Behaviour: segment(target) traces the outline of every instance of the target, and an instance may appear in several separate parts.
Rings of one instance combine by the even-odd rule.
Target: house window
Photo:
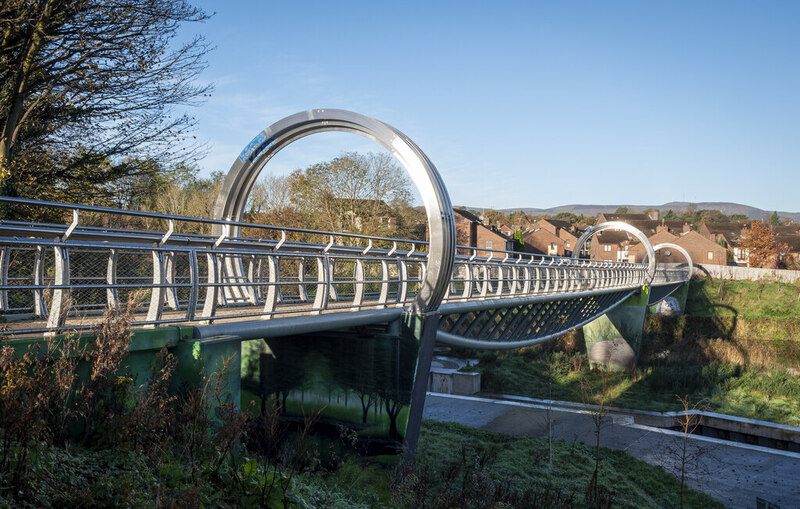
[[[709,251],[707,255],[707,259],[709,260],[713,260],[713,252],[711,251]]]
[[[487,240],[486,243],[486,249],[492,249],[492,242],[491,240]]]
[[[611,252],[611,245],[604,245],[604,251],[607,252]]]
[[[555,243],[551,242],[550,245],[550,249],[555,249]]]
[[[570,240],[566,240],[566,248],[570,249],[569,248],[571,247],[570,242]]]

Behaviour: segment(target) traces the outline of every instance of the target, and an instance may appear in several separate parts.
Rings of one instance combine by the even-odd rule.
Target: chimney
[[[683,233],[688,233],[691,229],[691,228],[688,222],[685,222],[683,226]]]

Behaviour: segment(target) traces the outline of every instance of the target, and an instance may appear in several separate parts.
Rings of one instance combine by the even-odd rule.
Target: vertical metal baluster
[[[118,280],[117,276],[118,264],[118,250],[113,248],[109,250],[109,254],[107,262],[106,283],[109,285],[116,285]],[[109,286],[106,289],[107,307],[110,309],[119,306],[118,292],[117,288]]]
[[[359,258],[355,260],[354,275],[354,292],[353,303],[351,310],[355,311],[359,309],[363,302],[364,292],[364,280],[365,276],[364,265],[363,259]]]
[[[304,303],[308,301],[308,297],[306,289],[304,282],[305,264],[305,258],[300,258],[298,266],[298,280],[299,282],[297,286],[298,292],[298,297],[300,301]]]
[[[174,252],[161,252],[162,260],[161,266],[162,272],[162,281],[171,285],[175,285],[175,271]],[[170,309],[178,310],[178,301],[177,288],[173,286],[163,289],[166,302]],[[160,248],[166,245],[166,244],[175,230],[175,226],[174,219],[168,219],[168,229],[160,240],[157,246]],[[160,320],[161,312],[158,313]],[[163,311],[163,301],[161,305]]]
[[[164,286],[153,286],[146,320],[150,322],[160,321],[162,315],[165,298]],[[166,280],[165,276],[164,255],[162,251],[158,250],[152,251],[153,269],[153,285],[164,285]],[[146,329],[155,327],[154,323],[145,324]]]
[[[389,277],[388,262],[385,258],[380,260],[380,271],[381,277],[380,290],[378,304],[379,309],[385,308],[387,303],[388,298],[389,282]]]
[[[262,283],[264,279],[263,274],[264,267],[263,266],[263,257],[257,257],[257,263],[255,268],[255,272],[252,280],[258,283]],[[259,284],[255,286],[256,296],[256,304],[259,304],[262,299],[263,301],[265,293],[263,285]]]
[[[502,263],[497,265],[497,286],[495,292],[495,296],[501,297],[503,292],[504,286],[504,268]]]
[[[486,295],[488,283],[487,282],[487,267],[482,263],[477,267],[478,271],[476,275],[478,286],[478,294],[481,299],[484,299]]]
[[[164,274],[166,283],[170,285],[175,285],[176,274],[175,253],[174,251],[164,252]],[[179,307],[178,291],[176,286],[171,286],[165,289],[166,305],[172,310],[178,310]]]
[[[256,281],[256,261],[255,255],[248,256],[247,275],[246,277],[248,282],[253,285],[249,287],[249,291],[248,302],[252,305],[258,305],[259,301],[259,294],[257,288],[259,288],[255,285]]]
[[[52,336],[55,329],[63,327],[66,321],[68,313],[68,298],[70,295],[70,290],[65,288],[57,288],[53,291],[51,307],[48,315],[47,328],[52,330],[47,335]],[[54,285],[58,287],[61,286],[66,286],[70,284],[70,275],[69,252],[67,246],[54,245],[55,267],[55,276]],[[72,209],[72,215],[73,219],[60,240],[61,243],[66,242],[78,225],[79,219],[79,213],[78,209]]]
[[[200,277],[197,256],[197,250],[191,249],[189,252],[189,278],[191,284],[187,306],[186,317],[188,321],[193,321],[197,313],[197,309],[199,297],[199,279]]]
[[[69,290],[64,288],[55,288],[53,291],[51,304],[48,315],[47,328],[53,330],[63,327],[65,323],[68,312],[67,302],[69,295]],[[62,287],[70,284],[69,250],[65,247],[61,246],[54,246],[55,266],[55,274],[54,285],[57,287]]]
[[[544,275],[545,281],[545,286],[543,290],[543,294],[548,294],[550,292],[551,284],[551,273],[550,269],[549,264],[543,266]]]
[[[36,246],[34,265],[34,273],[33,275],[34,285],[42,287],[44,286],[44,261],[45,251],[43,246]],[[43,317],[47,314],[47,308],[44,296],[44,290],[39,288],[34,291],[34,314]]]
[[[220,293],[219,288],[216,284],[220,281],[220,272],[219,261],[215,252],[206,252],[207,264],[207,282],[208,284],[201,317],[211,319],[215,314]]]
[[[0,250],[0,285],[5,286],[8,284],[9,247],[5,247]],[[7,311],[9,306],[7,290],[3,288],[0,292],[0,310]],[[34,293],[34,306],[36,306],[36,296]]]
[[[398,295],[397,300],[400,305],[402,305],[406,302],[407,298],[408,286],[408,273],[407,260],[398,257],[397,263],[399,283],[398,284]]]
[[[524,266],[522,268],[524,275],[521,293],[524,297],[530,294],[530,287],[532,270],[531,269],[530,264],[533,259],[532,259]]]
[[[320,314],[327,306],[328,298],[329,294],[328,287],[330,284],[329,260],[326,252],[320,257],[318,257],[316,261],[317,265],[317,273],[318,271],[315,299],[313,305],[313,310],[311,314]]]
[[[275,311],[278,300],[279,292],[280,288],[278,286],[280,281],[279,262],[278,255],[272,254],[267,256],[267,261],[269,278],[263,313],[262,319],[270,319]]]

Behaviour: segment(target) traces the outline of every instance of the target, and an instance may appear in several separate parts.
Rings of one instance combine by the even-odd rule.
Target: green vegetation
[[[705,279],[691,281],[686,311],[688,316],[713,317],[735,316],[741,318],[752,319],[767,318],[771,319],[794,318],[800,317],[800,284],[770,282],[732,281],[713,279]]]
[[[0,493],[0,508],[25,506],[48,507],[82,506],[97,507],[274,507],[404,508],[421,507],[497,507],[496,503],[503,507],[585,507],[584,494],[593,469],[592,448],[583,444],[555,440],[552,471],[547,465],[547,444],[545,439],[492,433],[457,425],[426,421],[422,427],[417,464],[414,469],[402,469],[396,456],[365,458],[350,457],[323,466],[310,460],[293,476],[289,466],[267,471],[262,457],[233,458],[218,470],[209,467],[192,475],[188,465],[178,458],[163,457],[158,467],[147,457],[125,448],[58,447],[41,443],[31,447],[31,467],[15,499],[9,492]],[[613,507],[648,508],[677,507],[679,485],[675,477],[619,451],[602,448],[601,491]],[[717,502],[702,493],[690,491],[685,494],[688,507],[721,507]],[[274,483],[264,505],[260,503],[261,488]]]
[[[693,401],[708,399],[712,411],[792,425],[800,426],[800,377],[785,370],[766,370],[756,367],[745,367],[733,364],[700,364],[673,365],[638,368],[633,372],[615,371],[606,373],[610,406],[657,411],[679,411],[682,407],[675,395],[686,396]],[[581,379],[585,378],[595,385],[600,384],[601,372],[590,369],[585,354],[569,354],[563,351],[550,353],[534,348],[518,351],[486,354],[481,357],[481,363],[472,369],[482,372],[482,391],[490,393],[520,395],[530,397],[582,402]]]
[[[554,441],[553,466],[549,471],[547,439],[538,437],[517,437],[470,428],[455,424],[443,424],[426,421],[422,430],[418,460],[418,478],[427,472],[429,477],[448,482],[437,489],[450,492],[451,500],[457,500],[466,490],[469,495],[468,501],[480,502],[501,490],[528,496],[526,507],[584,507],[584,496],[594,468],[594,448],[578,442]],[[601,448],[600,491],[606,495],[610,506],[616,507],[657,508],[678,506],[679,482],[671,475],[658,468],[635,459],[621,451]],[[685,499],[688,507],[722,507],[710,497],[692,491]],[[481,464],[491,478],[491,483],[480,474]],[[447,473],[456,471],[458,475],[448,477]],[[486,507],[496,507],[487,502]]]
[[[712,411],[800,426],[800,310],[800,285],[766,282],[699,280],[691,283],[686,316],[647,316],[638,368],[633,372],[608,372],[609,396],[612,406],[659,411],[679,411],[682,407],[675,395],[686,396],[693,401],[708,399]],[[581,377],[599,384],[600,373],[589,369],[580,333],[574,333],[571,346],[565,347],[564,343],[505,352],[480,353],[481,363],[475,369],[482,373],[482,391],[582,402]]]

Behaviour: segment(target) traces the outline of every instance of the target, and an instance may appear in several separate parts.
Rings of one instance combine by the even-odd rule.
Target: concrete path
[[[800,509],[800,454],[700,436],[690,436],[687,457],[697,458],[695,466],[687,476],[687,485],[710,495],[731,508],[756,508],[758,497],[782,509]],[[473,397],[427,393],[424,418],[446,422],[455,422],[492,431],[524,436],[547,436],[546,408],[538,404]],[[624,450],[630,455],[674,473],[679,472],[680,465],[678,457],[668,451],[678,451],[682,444],[683,434],[668,430],[635,424],[632,417],[617,414],[608,416],[601,432],[601,446]],[[591,415],[585,410],[554,407],[551,412],[555,438],[594,444],[595,430]]]

